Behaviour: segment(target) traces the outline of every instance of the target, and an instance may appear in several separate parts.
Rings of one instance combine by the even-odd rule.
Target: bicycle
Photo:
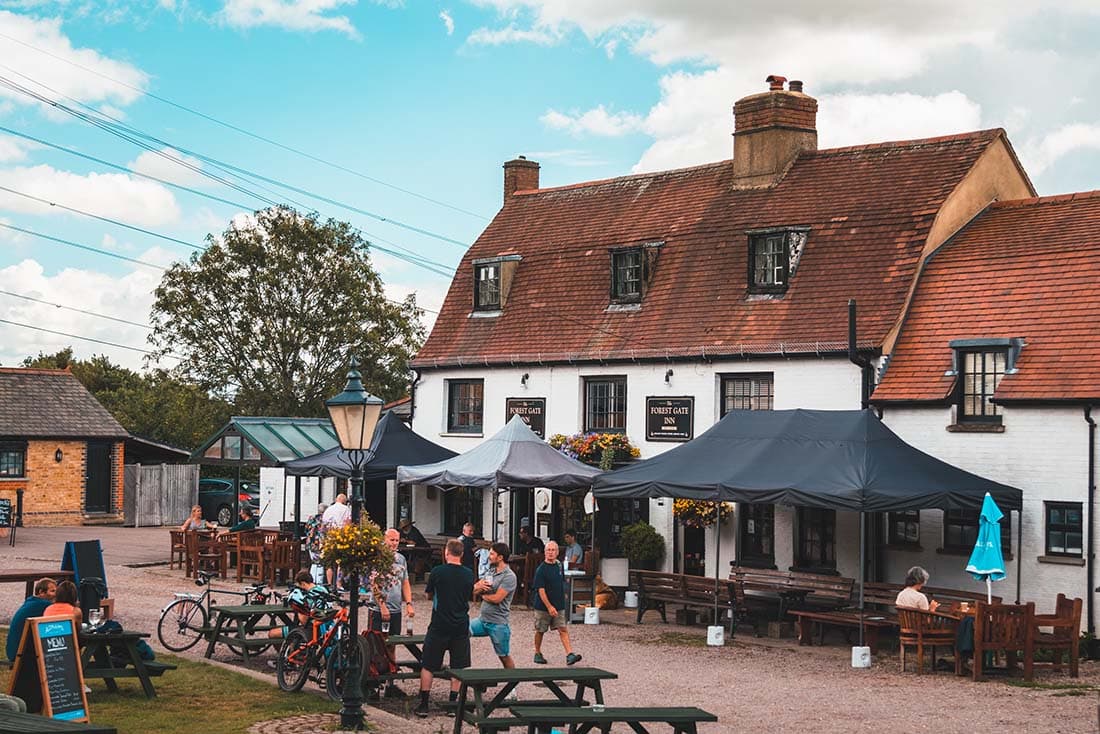
[[[262,605],[270,601],[281,602],[285,596],[274,589],[267,590],[263,582],[245,587],[240,591],[225,589],[216,589],[210,586],[210,581],[214,574],[199,570],[194,584],[207,587],[201,594],[187,593],[174,593],[175,599],[163,609],[157,628],[158,639],[165,648],[173,652],[181,652],[189,649],[211,632],[210,621],[215,601],[212,594],[228,594],[243,597],[245,605]],[[243,651],[239,647],[226,643],[234,654],[241,655]],[[272,624],[278,623],[275,615],[268,615]],[[257,654],[267,648],[257,648]]]
[[[366,657],[364,640],[352,640],[349,621],[350,615],[347,603],[339,597],[329,594],[325,599],[338,605],[338,610],[319,613],[291,600],[289,605],[296,613],[309,615],[311,621],[290,631],[281,646],[276,663],[277,682],[283,691],[294,692],[301,690],[307,679],[311,677],[322,686],[333,700],[341,700],[347,672],[353,662],[353,655],[359,655],[360,670]]]

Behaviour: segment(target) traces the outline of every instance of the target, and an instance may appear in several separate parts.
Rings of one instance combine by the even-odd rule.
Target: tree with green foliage
[[[42,354],[24,359],[23,367],[54,369],[71,369],[72,373],[129,433],[186,449],[194,449],[227,421],[232,412],[232,406],[223,400],[212,397],[198,385],[182,380],[160,368],[144,375],[115,364],[105,355],[96,355],[86,360],[74,359],[72,347],[68,347],[52,354]]]
[[[208,249],[168,269],[154,295],[152,341],[159,356],[170,353],[180,358],[180,373],[203,388],[232,400],[239,414],[290,416],[324,416],[324,401],[342,389],[349,353],[359,354],[364,381],[372,392],[388,400],[404,396],[410,383],[407,364],[424,339],[421,313],[412,294],[401,303],[386,299],[381,279],[370,262],[369,245],[350,224],[303,214],[282,206],[258,211],[252,219],[234,221],[220,237],[208,236]]]

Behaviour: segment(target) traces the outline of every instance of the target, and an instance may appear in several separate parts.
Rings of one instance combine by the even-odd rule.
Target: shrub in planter
[[[642,521],[625,527],[622,531],[620,541],[624,553],[633,567],[652,569],[656,567],[656,563],[663,558],[665,550],[665,540],[649,523]]]

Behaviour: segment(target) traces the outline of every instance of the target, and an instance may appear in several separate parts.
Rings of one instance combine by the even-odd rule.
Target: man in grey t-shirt
[[[385,541],[394,552],[394,561],[388,587],[380,587],[375,577],[371,581],[371,589],[378,611],[371,610],[371,629],[382,630],[382,622],[389,622],[388,634],[398,635],[402,634],[401,626],[403,615],[406,620],[411,620],[414,615],[411,586],[408,573],[406,560],[403,555],[397,552],[400,541],[400,532],[395,528],[391,528],[385,532]],[[387,697],[404,697],[404,693],[391,682],[386,690]]]
[[[479,617],[470,621],[470,634],[474,637],[487,636],[491,639],[494,650],[500,659],[504,668],[515,668],[514,662],[510,654],[510,627],[509,623],[510,605],[517,586],[517,577],[507,564],[507,560],[510,555],[510,549],[507,544],[499,542],[493,544],[489,551],[489,573],[487,577],[477,581],[474,586],[475,595],[481,597],[481,605]]]

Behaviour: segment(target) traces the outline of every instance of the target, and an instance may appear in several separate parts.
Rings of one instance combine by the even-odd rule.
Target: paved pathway
[[[150,564],[160,562],[167,563],[169,552],[169,539],[168,528],[128,528],[122,527],[82,526],[78,527],[52,527],[48,528],[26,527],[17,529],[15,548],[9,546],[6,539],[0,539],[0,559],[26,560],[31,567],[41,565],[47,568],[49,562],[60,562],[65,542],[99,539],[103,550],[105,564],[109,566]],[[8,563],[7,565],[25,565],[18,563]]]

